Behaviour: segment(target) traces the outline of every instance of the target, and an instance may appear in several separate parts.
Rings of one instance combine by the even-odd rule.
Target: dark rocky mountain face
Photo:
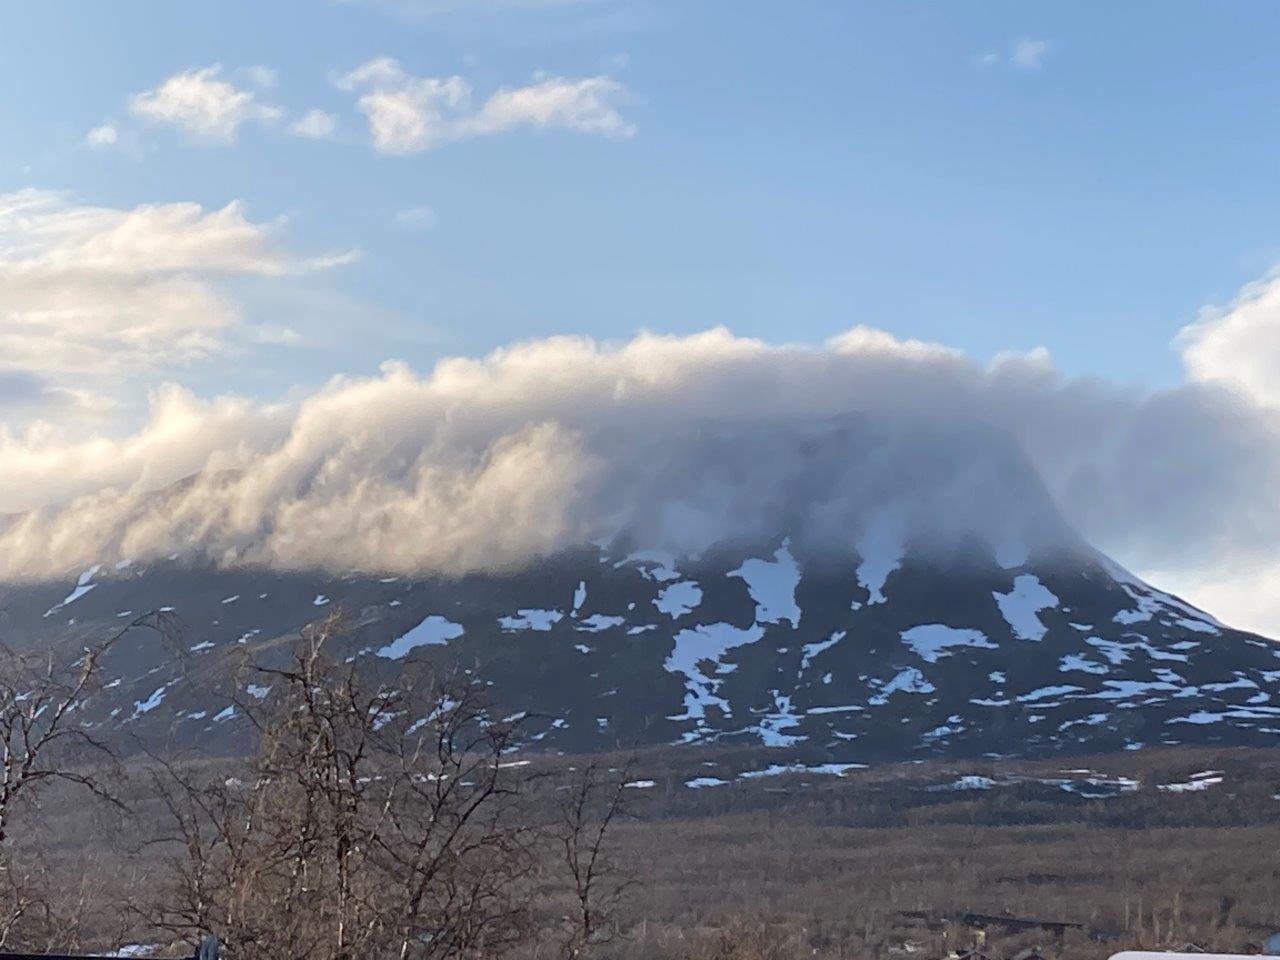
[[[902,549],[870,536],[846,551],[804,551],[783,538],[762,547],[722,547],[695,558],[595,547],[569,551],[517,573],[422,579],[217,569],[171,561],[102,565],[60,582],[13,584],[0,588],[0,638],[17,647],[72,646],[107,634],[146,610],[170,610],[183,626],[180,644],[164,644],[147,631],[134,631],[105,659],[106,683],[82,716],[85,724],[157,743],[237,750],[247,731],[233,698],[266,694],[261,682],[233,671],[246,658],[278,656],[301,627],[341,607],[350,621],[332,649],[377,676],[408,669],[431,669],[483,684],[500,715],[524,713],[528,748],[570,751],[682,743],[737,744],[834,762],[1112,751],[1169,743],[1267,745],[1280,742],[1280,644],[1238,631],[1143,583],[1087,548],[1031,556],[974,542],[945,552]]]

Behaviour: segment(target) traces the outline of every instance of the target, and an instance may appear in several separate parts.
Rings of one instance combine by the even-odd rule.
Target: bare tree
[[[626,815],[625,792],[632,768],[631,760],[621,769],[605,769],[593,761],[587,765],[567,788],[552,833],[559,849],[560,861],[570,879],[574,912],[566,919],[568,930],[563,942],[565,957],[576,958],[613,939],[615,932],[611,924],[627,889],[631,884],[628,874],[620,869],[609,854],[610,833],[618,820]]]
[[[167,636],[173,623],[162,614],[147,614],[107,638],[70,656],[0,647],[0,947],[42,944],[55,928],[65,935],[75,928],[73,919],[56,917],[48,871],[34,841],[37,795],[60,783],[117,807],[124,807],[109,787],[103,765],[114,763],[114,752],[79,717],[100,686],[102,658],[126,635],[137,628],[149,628]],[[13,825],[23,815],[22,846],[17,844]]]
[[[392,682],[368,683],[352,665],[331,661],[324,647],[342,624],[334,617],[304,632],[287,667],[257,667],[253,692],[236,700],[255,727],[257,747],[243,772],[229,778],[162,761],[155,784],[170,826],[172,881],[151,913],[160,927],[190,939],[203,929],[217,932],[228,956],[241,960],[298,955],[327,960],[372,956],[433,960],[493,953],[520,937],[525,929],[534,836],[521,812],[522,783],[517,769],[502,760],[514,742],[514,726],[489,719],[471,683],[444,692],[420,671],[402,670]]]

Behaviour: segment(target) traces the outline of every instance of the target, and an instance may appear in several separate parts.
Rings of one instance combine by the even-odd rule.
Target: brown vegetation
[[[1246,950],[1280,925],[1280,755],[1267,751],[1171,749],[1072,761],[1098,774],[1164,784],[1212,767],[1227,779],[1212,790],[1182,794],[1147,789],[1106,799],[1083,799],[1044,782],[1062,774],[1062,761],[901,764],[825,778],[802,772],[692,791],[683,782],[711,765],[726,778],[763,762],[759,752],[727,750],[593,758],[512,758],[517,723],[489,717],[477,684],[412,673],[377,684],[325,656],[332,621],[307,632],[286,659],[247,667],[236,703],[254,726],[256,747],[246,761],[147,756],[117,763],[75,723],[77,707],[95,688],[96,650],[62,664],[8,656],[0,675],[0,742],[5,762],[0,800],[0,948],[48,949],[149,942],[177,956],[208,929],[219,935],[230,958],[596,957],[688,960],[937,957],[975,947],[998,959],[1037,944],[1052,957],[1103,958],[1123,948]],[[973,793],[933,789],[963,774],[982,774],[1005,785]],[[1055,922],[1042,927],[990,922],[1006,915]]]

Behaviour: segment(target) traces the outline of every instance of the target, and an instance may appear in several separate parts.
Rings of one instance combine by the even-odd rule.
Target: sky
[[[1280,151],[1280,63],[1273,55],[1280,8],[1266,0],[1094,3],[711,0],[205,0],[44,0],[0,11],[0,243],[0,512],[25,510],[104,489],[155,488],[216,461],[242,463],[299,437],[307,411],[409,376],[434,396],[448,392],[450,363],[480,364],[466,389],[556,361],[584,375],[651,378],[651,346],[733,370],[745,352],[790,371],[856,354],[885,361],[901,385],[944,368],[967,383],[961,408],[1016,435],[1069,516],[1105,550],[1235,622],[1280,633],[1280,603],[1260,600],[1280,574],[1280,505],[1269,484],[1280,475],[1280,284],[1280,194],[1273,188]],[[1014,422],[992,404],[1012,396],[1044,416]],[[1071,421],[1069,458],[1044,440]],[[671,386],[664,403],[692,405],[690,381]],[[1141,473],[1151,489],[1119,488]]]

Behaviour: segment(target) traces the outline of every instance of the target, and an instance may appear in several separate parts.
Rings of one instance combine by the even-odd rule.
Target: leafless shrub
[[[106,639],[69,657],[47,652],[22,652],[0,646],[0,947],[46,946],[51,937],[75,938],[85,891],[70,899],[70,914],[59,911],[51,892],[50,874],[40,852],[37,799],[44,790],[59,785],[69,786],[113,806],[124,807],[109,786],[109,774],[116,757],[108,744],[94,736],[79,720],[79,715],[100,686],[100,661],[128,632],[145,627],[163,635],[172,632],[172,623],[163,615],[148,613]]]
[[[162,891],[152,914],[160,927],[191,940],[201,930],[215,930],[235,960],[304,956],[321,960],[373,956],[432,960],[495,953],[525,932],[535,837],[521,814],[522,778],[502,759],[513,743],[514,726],[489,719],[472,685],[444,692],[414,671],[404,671],[395,682],[368,684],[351,664],[336,664],[325,655],[325,643],[341,625],[333,618],[306,632],[287,667],[258,669],[257,699],[246,695],[239,704],[255,725],[258,745],[242,777],[203,778],[165,761],[155,783],[177,847],[171,859],[173,881]]]
[[[565,957],[579,958],[594,947],[612,942],[618,932],[612,923],[630,884],[629,875],[620,869],[611,856],[610,835],[618,820],[626,816],[625,791],[631,768],[630,762],[619,770],[608,771],[593,761],[566,787],[566,795],[559,805],[557,820],[550,829],[558,855],[558,865],[565,871],[571,886],[573,911],[566,919],[567,932],[563,942]]]

